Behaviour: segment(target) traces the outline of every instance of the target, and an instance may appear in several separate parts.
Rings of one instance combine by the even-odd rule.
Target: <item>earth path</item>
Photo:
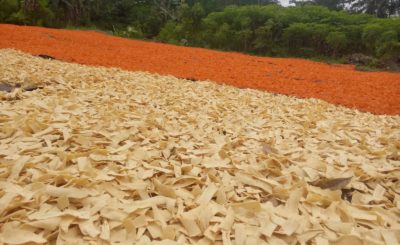
[[[312,97],[321,99],[328,102],[378,114],[400,114],[400,73],[376,72],[359,72],[349,65],[330,65],[302,59],[258,57],[236,53],[216,51],[198,48],[191,48],[119,38],[92,31],[75,31],[0,24],[0,48],[13,48],[34,54],[46,54],[62,60],[84,64],[114,67],[136,71],[146,71],[199,80],[211,80],[244,88],[254,88],[272,92],[302,97]]]

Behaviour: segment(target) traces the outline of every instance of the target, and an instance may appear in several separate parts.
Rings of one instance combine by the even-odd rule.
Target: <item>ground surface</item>
[[[62,60],[86,64],[113,67],[120,67],[128,70],[153,72],[200,80],[211,80],[236,86],[260,89],[272,92],[299,96],[319,98],[329,102],[378,114],[400,114],[400,74],[381,72],[363,72],[355,71],[352,66],[330,65],[299,59],[285,59],[257,57],[235,53],[222,52],[193,48],[187,48],[155,43],[130,40],[114,37],[95,32],[81,31],[58,30],[35,27],[26,27],[10,25],[0,25],[0,48],[14,48],[34,54],[47,54]]]
[[[317,99],[301,99],[254,90],[219,85],[209,82],[192,82],[171,77],[131,72],[114,69],[98,68],[47,60],[10,50],[0,50],[0,80],[18,88],[10,93],[0,92],[0,243],[12,244],[58,242],[65,244],[151,244],[220,244],[311,244],[323,245],[328,244],[398,244],[400,237],[400,182],[400,141],[400,116],[377,116],[333,105]],[[30,92],[23,91],[24,84],[33,84],[40,88]]]

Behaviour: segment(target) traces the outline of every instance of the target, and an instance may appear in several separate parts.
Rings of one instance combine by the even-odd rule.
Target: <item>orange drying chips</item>
[[[365,72],[355,71],[351,65],[330,65],[302,59],[278,58],[258,57],[236,53],[222,52],[198,48],[189,48],[157,43],[125,39],[90,31],[79,31],[48,29],[49,28],[8,25],[1,24],[0,29],[0,48],[14,48],[34,54],[47,54],[62,60],[84,64],[97,65],[109,67],[119,67],[123,69],[173,75],[179,77],[200,80],[210,80],[243,88],[252,88],[301,97],[310,97],[322,99],[329,102],[378,114],[400,114],[400,74],[384,72]]]

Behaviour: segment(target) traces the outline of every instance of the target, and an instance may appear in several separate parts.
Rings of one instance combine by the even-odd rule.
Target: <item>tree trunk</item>
[[[28,12],[26,13],[32,12],[36,10],[38,6],[38,4],[37,0],[24,0],[23,3],[23,8],[24,12]]]

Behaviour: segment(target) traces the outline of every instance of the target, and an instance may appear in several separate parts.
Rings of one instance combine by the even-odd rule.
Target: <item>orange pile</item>
[[[59,30],[36,27],[18,26],[1,24],[0,29],[0,48],[14,48],[34,54],[47,54],[61,60],[85,64],[112,67],[118,67],[129,70],[139,70],[173,75],[179,77],[201,80],[211,80],[240,87],[253,88],[279,93],[304,97],[312,97],[322,99],[329,102],[378,114],[400,114],[400,74],[384,72],[363,72],[355,71],[353,66],[345,65],[331,65],[299,59],[257,57],[236,53],[214,51],[205,49],[181,47],[170,45],[119,38],[92,31],[81,31]]]

